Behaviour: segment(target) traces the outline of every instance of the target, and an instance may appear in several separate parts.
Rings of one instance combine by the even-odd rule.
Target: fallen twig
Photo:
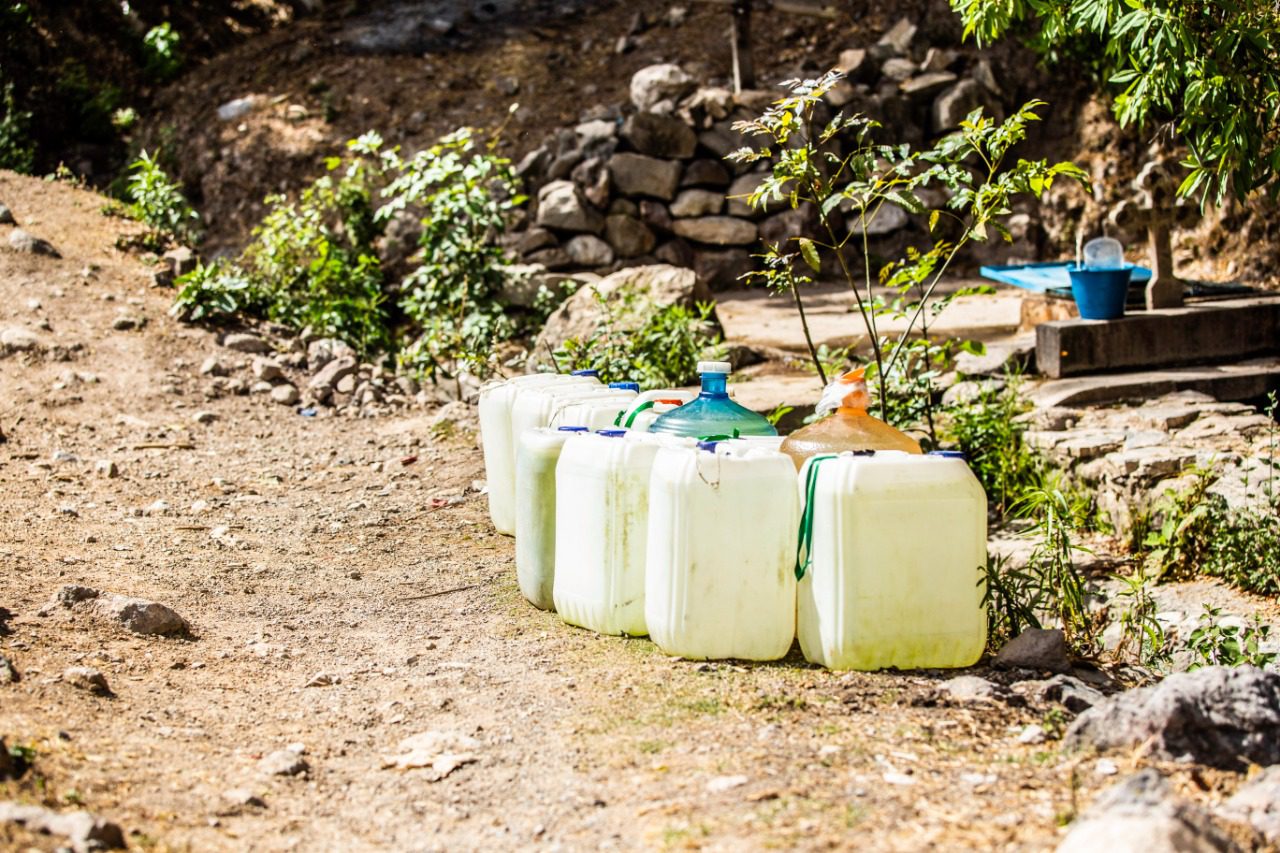
[[[477,583],[421,595],[406,597],[399,600],[403,601],[411,601],[428,599],[458,592],[469,590],[478,587]]]

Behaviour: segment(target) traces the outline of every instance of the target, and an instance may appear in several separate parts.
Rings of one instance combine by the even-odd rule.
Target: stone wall
[[[703,283],[718,290],[730,287],[753,266],[762,240],[777,242],[815,232],[817,221],[793,210],[750,210],[744,199],[763,177],[747,165],[727,162],[724,156],[753,142],[733,128],[736,121],[756,118],[781,92],[756,90],[735,94],[724,88],[701,85],[677,65],[661,64],[640,69],[630,83],[630,104],[588,110],[578,125],[561,130],[518,163],[532,200],[525,223],[508,237],[508,247],[524,262],[555,271],[589,271],[603,274],[628,266],[659,262],[693,268]],[[903,18],[875,44],[844,50],[832,64],[847,75],[826,95],[827,110],[864,113],[885,123],[884,140],[920,144],[956,129],[968,113],[980,105],[990,115],[1002,118],[1001,89],[988,62],[962,50],[934,48],[919,42],[915,23]],[[897,207],[885,206],[870,226],[873,253],[890,260],[909,242],[927,240],[927,232]],[[1010,224],[1017,242],[1012,251],[1035,260],[1037,229],[1029,216],[1016,213]]]

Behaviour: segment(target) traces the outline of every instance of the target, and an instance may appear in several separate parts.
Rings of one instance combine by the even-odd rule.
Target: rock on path
[[[9,235],[8,241],[9,247],[15,251],[32,254],[37,254],[61,259],[61,255],[52,244],[45,240],[37,237],[20,228],[15,228]]]
[[[50,615],[61,608],[81,610],[119,624],[133,633],[144,635],[169,635],[186,633],[190,626],[184,618],[167,606],[150,600],[102,592],[93,588],[77,585],[64,585],[40,611],[40,615]]]
[[[31,832],[65,838],[72,849],[77,853],[105,849],[122,849],[126,847],[123,832],[117,824],[96,817],[85,811],[59,813],[37,806],[19,804],[14,802],[0,802],[0,824],[13,823],[24,827]]]

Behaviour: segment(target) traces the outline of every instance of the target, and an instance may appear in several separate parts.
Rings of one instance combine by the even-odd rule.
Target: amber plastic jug
[[[822,419],[793,433],[782,442],[781,451],[789,456],[799,471],[806,459],[819,454],[836,454],[847,451],[886,450],[904,451],[910,454],[921,454],[922,450],[917,442],[901,431],[868,414],[870,400],[864,377],[864,370],[860,368],[843,375],[825,389],[816,411]]]

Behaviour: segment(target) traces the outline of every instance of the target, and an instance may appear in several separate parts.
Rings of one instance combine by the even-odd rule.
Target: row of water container
[[[638,394],[635,387],[605,386],[592,374],[522,376],[482,391],[480,413],[491,516],[498,531],[515,536],[519,589],[535,606],[556,611],[566,622],[606,634],[650,637],[666,653],[694,659],[770,660],[784,657],[797,637],[806,659],[836,669],[963,667],[976,662],[984,648],[986,624],[980,580],[986,540],[986,497],[964,461],[954,455],[911,452],[878,421],[865,422],[865,388],[858,379],[838,389],[834,415],[783,441],[763,419],[729,400],[724,385],[728,364],[702,364],[703,393],[671,390]],[[828,452],[835,431],[847,443],[851,434],[880,436],[878,447]]]

